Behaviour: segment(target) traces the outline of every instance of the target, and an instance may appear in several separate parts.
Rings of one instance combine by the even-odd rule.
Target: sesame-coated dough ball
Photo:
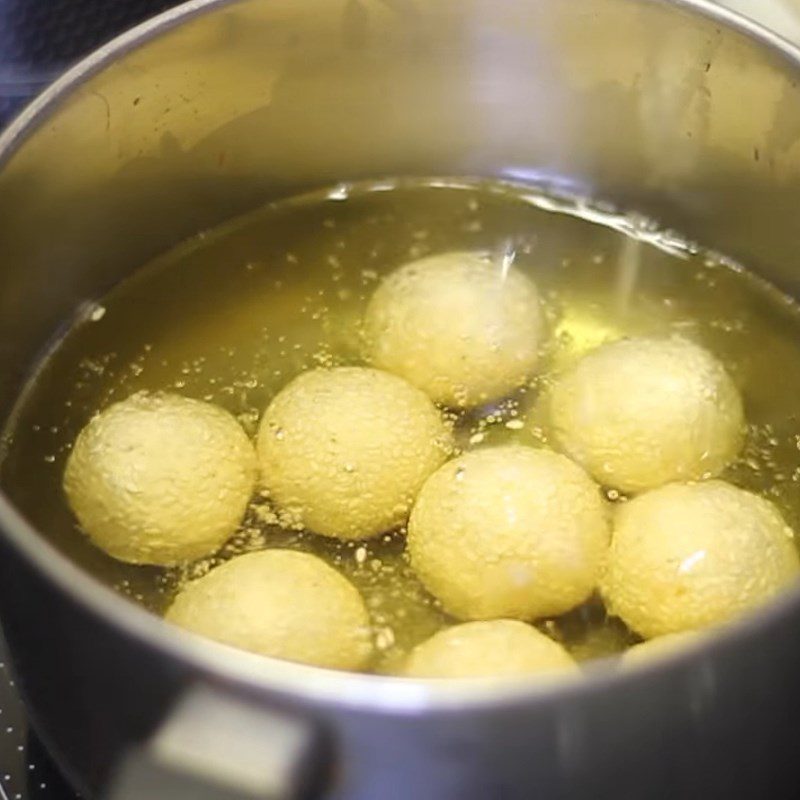
[[[514,676],[563,671],[576,674],[577,667],[573,659],[562,646],[531,626],[515,620],[494,620],[459,624],[437,633],[414,649],[405,664],[403,674],[414,678],[469,678]]]
[[[261,423],[257,445],[265,487],[279,510],[294,523],[318,534],[344,539],[361,539],[378,535],[404,523],[419,489],[428,476],[445,461],[452,447],[452,433],[427,395],[400,378],[378,370],[356,367],[311,370],[295,379],[272,400]]]
[[[618,507],[608,561],[601,588],[610,612],[622,618],[631,629],[646,638],[722,624],[772,599],[798,576],[800,564],[792,532],[770,501],[719,480],[689,484],[671,484],[642,495]]]
[[[337,669],[359,669],[365,665],[372,653],[370,619],[359,592],[339,573],[316,556],[287,550],[266,550],[236,557],[189,584],[178,594],[165,617],[171,622],[193,632],[228,645],[262,655]]]
[[[560,448],[588,470],[598,482],[628,492],[639,492],[673,481],[713,477],[735,458],[743,443],[744,417],[740,395],[723,366],[707,350],[681,338],[661,339],[631,338],[604,345],[588,354],[558,379],[547,399],[550,427]]]
[[[582,469],[563,456],[547,451],[512,445],[474,451],[445,464],[427,480],[414,506],[409,523],[408,551],[414,571],[451,614],[463,619],[487,619],[507,617],[524,620],[561,614],[585,601],[596,586],[609,538],[605,504],[599,490]]]
[[[542,336],[542,314],[538,292],[530,280],[514,268],[505,269],[480,253],[450,252],[424,258],[405,265],[388,276],[375,292],[365,315],[365,338],[368,358],[373,365],[401,376],[424,391],[434,400],[448,406],[463,407],[478,405],[506,395],[524,383],[531,374],[536,364]]]
[[[70,506],[90,539],[113,557],[126,562],[169,566],[209,555],[218,549],[235,530],[241,521],[254,488],[257,466],[253,446],[235,418],[229,412],[208,403],[171,394],[150,394],[142,392],[114,404],[95,416],[79,434],[65,468],[64,487]]]

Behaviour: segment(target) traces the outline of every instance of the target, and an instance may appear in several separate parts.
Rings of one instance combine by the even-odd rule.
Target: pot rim
[[[475,679],[441,681],[341,672],[258,656],[224,646],[179,629],[122,596],[68,559],[27,522],[0,490],[0,532],[35,570],[91,615],[166,656],[188,664],[199,672],[253,691],[263,690],[302,700],[359,709],[411,715],[426,712],[456,712],[522,702],[576,700],[619,684],[648,680],[655,674],[674,674],[692,669],[701,653],[710,658],[744,645],[762,629],[800,612],[800,583],[764,608],[704,637],[703,641],[629,670],[609,668],[614,662],[608,658],[586,668],[580,679],[543,680],[541,676],[498,681]],[[0,171],[32,132],[41,127],[71,92],[122,55],[188,21],[242,0],[189,0],[130,29],[85,57],[46,89],[0,135]],[[800,75],[800,48],[748,18],[708,0],[640,0],[673,7],[710,18],[784,57]]]

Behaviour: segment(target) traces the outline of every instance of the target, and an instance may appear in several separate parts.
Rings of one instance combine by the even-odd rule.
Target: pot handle
[[[117,770],[105,795],[108,800],[302,800],[319,790],[326,773],[327,761],[320,732],[309,723],[280,711],[266,709],[231,696],[228,692],[209,686],[196,686],[181,697],[165,720],[150,738],[126,756]]]

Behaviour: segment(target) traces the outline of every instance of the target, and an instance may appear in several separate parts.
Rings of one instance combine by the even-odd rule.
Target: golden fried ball
[[[322,535],[344,539],[361,539],[378,535],[404,523],[414,499],[425,479],[445,461],[452,447],[452,433],[427,395],[400,378],[375,369],[355,367],[319,369],[302,374],[281,391],[270,404],[261,423],[257,445],[265,487],[276,506],[294,522]]]
[[[644,491],[672,481],[713,477],[735,458],[743,443],[744,419],[741,397],[725,369],[708,351],[682,338],[661,339],[631,338],[604,345],[585,356],[556,382],[547,399],[550,428],[561,449],[585,467],[598,482],[628,492]]]
[[[506,269],[480,253],[450,252],[417,260],[400,268],[386,278],[373,295],[365,316],[365,337],[368,358],[372,364],[401,376],[424,391],[435,401],[453,407],[467,407],[481,404],[505,395],[524,383],[535,367],[542,338],[542,313],[537,289],[527,277],[513,268]]]
[[[609,538],[606,509],[598,488],[582,470],[563,455],[516,445],[474,451],[445,464],[427,480],[415,504],[409,522],[408,551],[413,568],[429,591],[439,599],[447,611],[462,619],[486,619],[508,617],[525,620],[560,614],[584,602],[596,586]]]
[[[359,669],[367,663],[372,651],[370,622],[367,610],[359,593],[343,576],[316,556],[287,550],[266,550],[236,557],[188,584],[176,597],[166,616],[167,620],[185,629],[228,645],[262,655],[337,669]]]
[[[630,628],[646,638],[708,627],[731,620],[775,597],[799,575],[800,565],[792,531],[769,501],[719,480],[700,483],[671,484],[642,495],[618,507],[607,567],[602,582],[602,592],[611,613],[621,617]]]
[[[416,678],[466,678],[516,676],[559,671],[577,672],[577,667],[573,659],[562,646],[531,626],[515,620],[494,620],[460,624],[439,632],[413,649],[404,666],[403,675]]]
[[[235,418],[226,411],[208,403],[171,394],[150,394],[142,392],[114,404],[95,416],[79,434],[68,460],[63,485],[70,505],[83,529],[95,544],[117,559],[138,564],[172,565],[213,554],[236,529],[242,519],[256,482],[257,465],[253,446]]]

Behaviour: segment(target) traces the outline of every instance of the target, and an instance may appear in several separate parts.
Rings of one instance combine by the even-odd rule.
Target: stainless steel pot
[[[0,414],[9,415],[29,370],[60,325],[79,307],[182,238],[275,197],[337,180],[400,174],[489,174],[547,183],[637,209],[746,263],[799,297],[800,52],[762,29],[700,0],[300,0],[193,0],[104,47],[50,88],[0,139]],[[75,784],[90,797],[108,789],[123,798],[290,798],[309,793],[350,800],[521,798],[787,798],[799,792],[795,760],[800,741],[800,591],[698,649],[626,675],[600,668],[578,684],[549,688],[523,682],[499,686],[443,685],[335,673],[238,654],[167,627],[73,564],[18,513],[6,464],[0,501],[0,611],[19,677],[37,728]]]

